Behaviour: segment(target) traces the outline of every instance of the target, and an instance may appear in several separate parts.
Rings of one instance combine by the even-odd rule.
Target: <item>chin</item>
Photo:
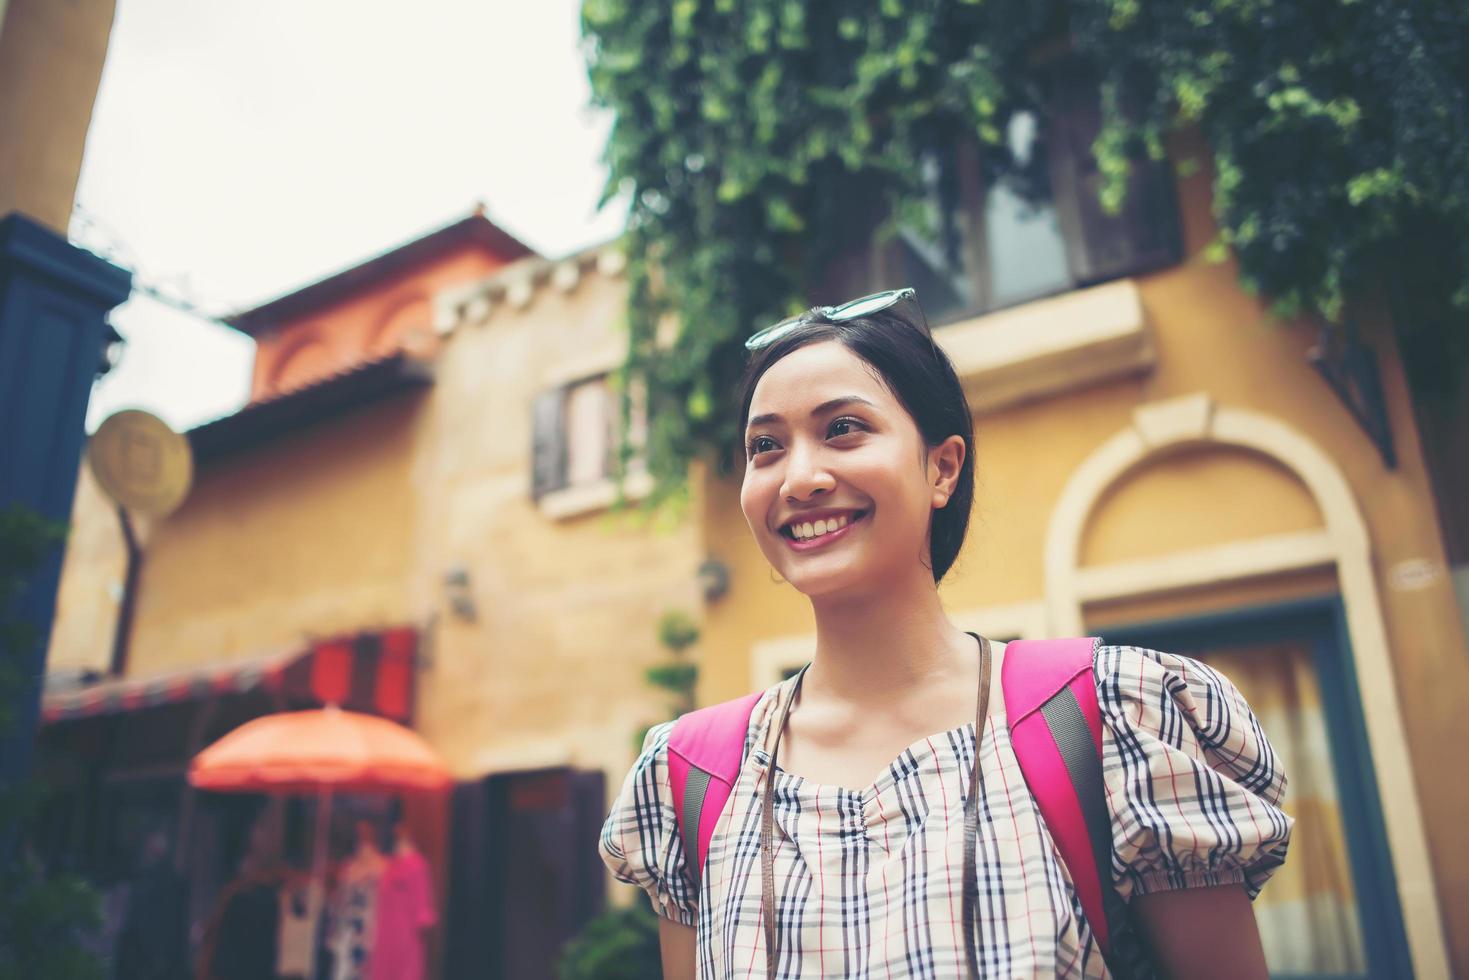
[[[844,570],[825,574],[809,574],[786,580],[796,589],[810,599],[856,597],[872,592],[874,584],[869,577],[863,575],[857,570]]]

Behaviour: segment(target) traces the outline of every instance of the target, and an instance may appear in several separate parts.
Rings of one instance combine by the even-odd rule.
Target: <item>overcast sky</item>
[[[578,0],[421,0],[413,5],[365,0],[120,0],[78,187],[72,238],[136,270],[139,279],[195,299],[213,314],[243,308],[292,290],[468,213],[479,199],[497,223],[538,251],[554,257],[612,237],[620,229],[622,208],[594,209],[606,175],[599,159],[610,120],[588,109],[589,90],[579,49]],[[87,429],[122,407],[146,407],[179,431],[239,408],[246,396],[253,345],[246,337],[135,295],[112,319],[129,341],[123,363],[95,388]]]

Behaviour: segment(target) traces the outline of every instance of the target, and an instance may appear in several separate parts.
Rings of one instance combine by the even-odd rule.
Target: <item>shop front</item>
[[[49,865],[78,871],[101,888],[104,899],[104,931],[96,940],[101,951],[113,957],[139,917],[129,907],[139,895],[149,896],[154,944],[173,947],[186,964],[194,964],[226,888],[240,875],[242,860],[253,847],[268,847],[273,860],[302,869],[307,868],[315,802],[307,798],[196,791],[187,784],[188,763],[204,747],[251,720],[275,713],[332,704],[411,725],[419,632],[414,626],[329,637],[269,656],[146,678],[95,682],[52,675],[43,705],[43,725],[38,738],[39,770],[47,779],[47,804],[32,845]],[[373,796],[343,798],[333,823],[339,858],[349,848],[352,825],[362,820],[379,827],[385,841],[394,816],[401,809],[428,858],[432,880],[442,882],[446,806],[430,794],[409,794],[401,803]]]

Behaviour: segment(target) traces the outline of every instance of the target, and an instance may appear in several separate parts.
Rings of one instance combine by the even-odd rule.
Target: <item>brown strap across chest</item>
[[[975,912],[978,896],[976,861],[978,803],[982,782],[981,755],[991,682],[991,651],[988,639],[971,633],[980,645],[980,664],[976,711],[974,761],[964,811],[965,843],[962,912],[965,928],[965,950],[968,978],[979,980],[975,926]],[[765,935],[767,979],[772,980],[776,977],[776,937],[773,810],[774,776],[777,766],[778,748],[790,708],[798,693],[806,671],[810,666],[809,662],[798,675],[774,722],[774,741],[770,748],[763,792],[760,840],[762,891],[762,917]]]

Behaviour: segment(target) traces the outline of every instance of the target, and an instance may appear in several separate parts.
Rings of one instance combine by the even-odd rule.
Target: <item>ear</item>
[[[936,508],[944,508],[955,491],[966,455],[966,446],[962,436],[954,434],[928,451],[927,478],[932,491],[932,505]]]

